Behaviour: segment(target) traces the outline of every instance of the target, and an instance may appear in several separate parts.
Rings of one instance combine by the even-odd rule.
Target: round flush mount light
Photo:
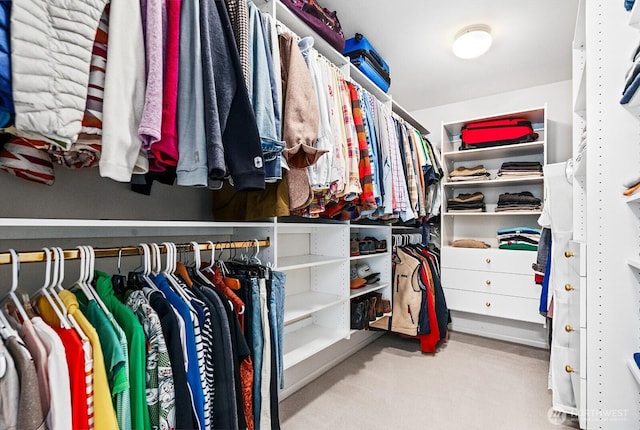
[[[488,25],[480,24],[469,26],[459,31],[456,36],[452,48],[454,54],[458,57],[464,59],[470,59],[478,57],[485,53],[490,48],[492,41],[491,29]]]

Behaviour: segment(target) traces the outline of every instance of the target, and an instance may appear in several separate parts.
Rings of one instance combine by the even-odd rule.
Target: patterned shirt
[[[347,150],[348,180],[345,191],[346,193],[345,200],[351,200],[362,192],[358,166],[360,153],[358,143],[357,134],[353,118],[350,93],[345,80],[339,79],[339,85],[346,136]]]
[[[175,429],[175,395],[172,368],[160,320],[158,315],[149,304],[148,300],[142,291],[133,291],[126,300],[126,305],[133,311],[142,325],[145,334],[147,345],[147,382],[146,397],[150,415],[150,421],[152,429]]]

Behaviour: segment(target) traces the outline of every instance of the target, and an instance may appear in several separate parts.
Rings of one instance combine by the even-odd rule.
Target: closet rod
[[[99,248],[94,248],[96,258],[126,256],[132,256],[141,255],[143,251],[142,247],[136,246],[129,246],[125,247]],[[270,240],[268,237],[263,240],[255,240],[220,242],[214,244],[216,250],[229,249],[252,248],[258,246],[261,248],[270,246]],[[20,263],[25,263],[42,262],[46,261],[45,251],[38,251],[18,252]],[[65,260],[71,260],[80,259],[80,251],[77,249],[68,249],[63,251]],[[7,252],[5,253],[0,253],[0,265],[11,264],[11,254]],[[176,244],[177,250],[181,252],[187,252],[192,251],[192,246],[189,242],[185,244]],[[200,243],[198,248],[202,251],[212,249],[211,243]],[[161,253],[166,253],[166,247],[163,245],[159,245]]]

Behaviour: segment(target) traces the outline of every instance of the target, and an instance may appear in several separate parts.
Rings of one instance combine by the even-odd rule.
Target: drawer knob
[[[490,258],[486,258],[486,260],[485,260],[487,264],[491,263],[491,259]]]
[[[573,366],[567,365],[565,367],[565,371],[568,373],[572,373],[576,371],[571,367]]]
[[[487,280],[485,281],[486,285],[491,285],[491,280]]]
[[[565,327],[565,331],[567,332],[571,332],[575,330],[574,329],[571,325],[567,324]]]
[[[568,292],[573,291],[574,289],[574,287],[570,284],[566,284],[565,286],[565,290]]]
[[[490,302],[486,302],[485,305],[488,309],[491,305],[491,303]]]
[[[570,258],[574,256],[573,252],[569,251],[565,251],[564,255],[565,255],[566,258]]]

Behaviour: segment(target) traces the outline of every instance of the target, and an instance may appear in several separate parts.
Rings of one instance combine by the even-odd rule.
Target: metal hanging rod
[[[128,246],[124,247],[100,248],[94,248],[96,258],[142,255],[143,251],[142,247],[138,246]],[[233,241],[213,243],[215,250],[247,248],[252,248],[258,246],[262,248],[270,246],[270,238],[262,240]],[[46,258],[45,251],[36,251],[18,252],[20,263],[46,262]],[[77,249],[68,249],[63,251],[65,260],[71,260],[80,259],[80,251]],[[11,264],[11,254],[7,252],[5,253],[0,253],[0,265]],[[177,250],[181,252],[189,252],[193,250],[192,246],[189,242],[185,244],[176,244]],[[200,251],[211,250],[212,248],[210,243],[198,243]],[[161,253],[166,253],[166,247],[163,245],[159,245]]]

